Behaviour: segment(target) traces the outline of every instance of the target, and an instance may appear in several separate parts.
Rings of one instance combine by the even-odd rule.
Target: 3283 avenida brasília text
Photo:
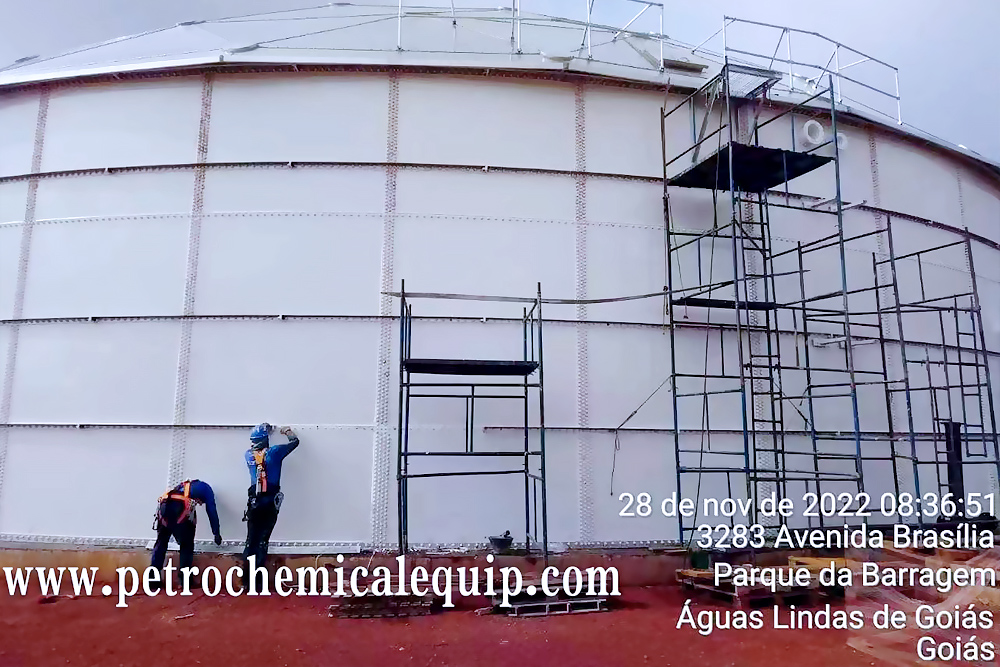
[[[873,495],[865,493],[805,493],[798,498],[780,497],[775,493],[757,500],[738,498],[702,498],[699,503],[694,499],[681,497],[675,492],[656,502],[648,492],[619,494],[619,499],[623,504],[618,516],[629,518],[643,518],[658,514],[664,517],[691,521],[696,536],[691,543],[701,549],[786,548],[882,548],[887,545],[901,548],[993,549],[995,537],[992,531],[982,529],[962,519],[986,514],[995,516],[996,498],[994,493],[970,493],[960,499],[951,494],[926,493],[918,497],[908,493]],[[808,529],[808,519],[817,518],[840,519],[829,523],[841,524],[840,529],[822,528]],[[932,524],[944,519],[955,525],[948,528],[918,527],[924,523]],[[795,528],[796,519],[802,520],[803,527]]]
[[[741,498],[683,498],[674,493],[656,501],[649,493],[621,493],[621,517],[638,518],[658,515],[682,522],[688,545],[713,552],[734,549],[880,549],[887,546],[898,548],[993,549],[995,533],[968,520],[980,515],[995,515],[995,493],[970,493],[960,498],[947,494],[886,493],[876,497],[866,493],[805,493],[798,498],[780,497],[775,493],[754,501]],[[746,610],[699,609],[687,600],[675,627],[695,629],[702,636],[729,629],[759,629],[768,624],[775,629],[899,630],[915,627],[929,632],[914,638],[913,648],[921,661],[991,661],[996,659],[996,645],[981,634],[994,628],[994,611],[973,604],[957,606],[921,604],[914,610],[895,609],[887,603],[876,609],[838,608],[829,604],[813,608],[782,607]],[[711,566],[714,586],[763,587],[774,593],[798,587],[922,587],[935,589],[943,595],[963,587],[996,587],[997,569],[946,563],[933,567],[872,562],[850,562],[849,566],[833,559],[822,569],[791,565],[760,568],[717,561]],[[817,516],[828,520],[825,527],[815,528]]]

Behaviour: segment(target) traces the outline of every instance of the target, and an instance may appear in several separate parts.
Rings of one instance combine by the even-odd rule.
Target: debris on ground
[[[40,604],[49,604],[54,603],[63,598],[68,599],[77,599],[78,596],[74,595],[44,595],[39,597],[38,602]]]

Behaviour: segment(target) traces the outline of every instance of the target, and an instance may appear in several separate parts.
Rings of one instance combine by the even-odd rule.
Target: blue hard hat
[[[250,439],[253,444],[267,445],[268,441],[269,435],[273,427],[267,423],[261,423],[253,428],[250,435]]]

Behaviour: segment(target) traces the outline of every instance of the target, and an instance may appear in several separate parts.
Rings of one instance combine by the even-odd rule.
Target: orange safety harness
[[[256,494],[267,493],[267,477],[265,463],[266,450],[256,450],[252,452],[256,467]]]
[[[192,499],[190,496],[190,490],[191,482],[186,480],[183,484],[183,492],[179,493],[172,489],[169,490],[159,498],[160,508],[167,500],[176,500],[181,501],[184,505],[184,509],[176,520],[177,525],[181,523],[188,517],[191,512],[192,506]],[[168,525],[165,519],[160,512],[159,520],[164,525]]]

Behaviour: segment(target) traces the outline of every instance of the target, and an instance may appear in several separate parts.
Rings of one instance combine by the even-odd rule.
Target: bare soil
[[[473,613],[485,600],[463,600],[463,607],[429,616],[400,619],[336,619],[327,617],[329,598],[280,597],[256,598],[207,597],[200,592],[191,597],[132,597],[127,609],[115,608],[115,598],[96,597],[59,600],[40,605],[38,596],[12,597],[0,590],[0,667],[19,665],[131,666],[168,665],[248,666],[371,665],[462,665],[528,667],[536,666],[645,665],[772,667],[845,667],[875,664],[872,659],[846,646],[847,632],[830,630],[753,630],[720,632],[705,638],[689,628],[675,629],[685,596],[674,586],[627,589],[614,611],[566,616],[518,618]],[[697,608],[730,608],[700,601]]]

